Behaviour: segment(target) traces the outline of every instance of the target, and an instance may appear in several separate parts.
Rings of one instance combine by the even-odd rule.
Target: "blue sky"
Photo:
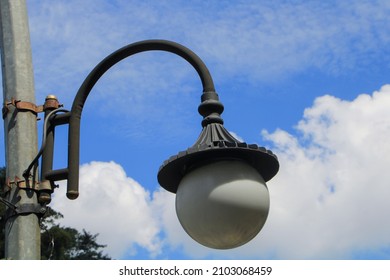
[[[146,259],[390,259],[390,225],[387,221],[390,205],[387,200],[390,195],[388,167],[390,163],[390,83],[389,75],[390,43],[389,1],[143,1],[97,0],[27,0],[30,25],[37,103],[42,104],[46,95],[55,94],[66,109],[70,108],[77,89],[96,64],[113,51],[127,44],[146,39],[169,39],[187,46],[200,56],[209,68],[225,110],[223,116],[226,128],[246,141],[270,148],[278,155],[281,167],[278,175],[268,183],[271,200],[270,215],[264,228],[254,240],[238,249],[223,251],[209,249],[195,243],[183,231],[177,220],[174,208],[174,196],[158,186],[156,175],[160,164],[170,156],[193,145],[201,128],[197,107],[200,101],[201,85],[196,72],[181,58],[162,52],[144,53],[132,57],[114,67],[98,82],[86,104],[82,117],[80,191],[80,198],[75,201],[66,200],[63,184],[55,193],[52,206],[64,214],[63,224],[99,233],[99,242],[107,245],[106,252],[115,258]],[[60,129],[57,134],[55,165],[62,168],[66,158],[66,130]],[[0,158],[0,165],[4,165],[4,158]]]

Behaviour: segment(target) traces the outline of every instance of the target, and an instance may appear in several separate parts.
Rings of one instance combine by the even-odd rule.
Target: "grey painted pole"
[[[18,100],[35,104],[33,73],[27,11],[25,0],[0,0],[1,32],[1,45],[4,105],[12,100]],[[17,205],[21,209],[31,209],[38,205],[36,192],[30,188],[33,184],[24,181],[23,172],[31,162],[37,153],[37,133],[36,114],[30,110],[16,109],[14,105],[9,105],[4,120],[6,154],[6,173],[11,182],[7,200]],[[40,233],[38,216],[27,211],[21,215],[14,215],[7,219],[5,226],[5,256],[9,259],[40,259]],[[17,187],[15,176],[22,181],[20,184],[21,188]],[[27,183],[28,187],[23,187]]]

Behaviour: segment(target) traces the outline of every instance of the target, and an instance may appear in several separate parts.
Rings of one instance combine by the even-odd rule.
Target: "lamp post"
[[[221,114],[224,109],[215,90],[211,75],[202,60],[188,48],[174,42],[162,40],[145,40],[128,45],[114,52],[101,61],[89,74],[77,92],[70,111],[60,108],[55,110],[55,106],[46,111],[42,149],[23,173],[26,180],[32,176],[31,172],[42,155],[42,166],[38,192],[38,202],[42,205],[49,204],[57,181],[67,180],[67,198],[76,199],[79,194],[79,159],[80,123],[84,104],[97,81],[115,64],[128,57],[145,51],[164,51],[178,55],[190,63],[199,75],[203,88],[200,104],[198,110],[202,117],[202,130],[199,137],[192,146],[163,162],[157,176],[159,184],[168,191],[176,193],[176,211],[180,222],[187,233],[197,242],[211,248],[226,249],[237,247],[251,240],[261,229],[266,221],[269,209],[269,196],[266,182],[277,174],[279,167],[278,160],[272,152],[254,144],[249,144],[238,141],[224,128]],[[66,168],[53,170],[52,164],[54,131],[57,125],[69,125],[68,154],[68,162]]]
[[[36,179],[34,170],[29,181],[23,181],[22,174],[28,164],[34,157],[37,152],[37,128],[33,72],[26,4],[24,0],[0,0],[0,42],[2,67],[3,101],[2,116],[4,120],[4,130],[6,169],[7,183],[5,188],[7,192],[6,199],[8,207],[7,216],[4,223],[5,231],[5,254],[7,258],[20,259],[35,259],[40,257],[40,232],[37,215],[28,213],[39,211],[40,206],[37,202],[37,196],[33,186]],[[16,211],[20,215],[13,215]]]
[[[55,170],[46,167],[41,173],[41,190],[38,198],[41,203],[48,203],[56,180],[67,179],[67,198],[76,199],[79,194],[79,154],[80,124],[83,107],[92,88],[103,74],[118,62],[130,56],[147,51],[166,51],[182,57],[192,65],[199,75],[203,88],[201,103],[198,108],[199,113],[203,116],[201,133],[194,145],[163,162],[157,175],[160,185],[167,190],[176,194],[176,209],[179,220],[187,233],[199,243],[212,248],[224,249],[237,247],[251,240],[262,228],[266,220],[269,209],[269,195],[265,182],[271,179],[278,172],[279,166],[276,156],[264,148],[240,142],[236,139],[224,128],[221,114],[224,108],[215,90],[212,78],[206,66],[198,56],[187,48],[174,42],[162,40],[147,40],[128,45],[114,52],[99,63],[90,73],[82,84],[76,95],[70,112],[55,114],[48,120],[52,131],[56,125],[69,124],[69,139],[68,162],[67,168]],[[42,160],[46,162],[53,154],[46,153]],[[53,150],[50,143],[45,149]]]

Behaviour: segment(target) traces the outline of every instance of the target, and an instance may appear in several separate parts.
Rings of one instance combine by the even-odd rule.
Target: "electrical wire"
[[[0,202],[9,207],[10,208],[14,209],[14,211],[17,207],[13,204],[5,199],[1,197],[0,198]]]

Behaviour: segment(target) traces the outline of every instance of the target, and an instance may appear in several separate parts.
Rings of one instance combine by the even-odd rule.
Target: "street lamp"
[[[208,247],[220,249],[234,248],[248,242],[261,230],[267,218],[269,209],[269,196],[266,182],[277,174],[279,167],[278,160],[272,152],[264,148],[238,141],[224,128],[221,114],[224,108],[215,90],[212,78],[206,66],[198,56],[187,48],[174,42],[162,40],[147,40],[128,45],[116,51],[104,59],[92,70],[83,83],[77,93],[70,111],[52,106],[46,106],[45,131],[44,143],[39,154],[25,172],[25,177],[30,176],[31,169],[42,153],[42,165],[38,201],[43,204],[49,203],[57,180],[67,180],[67,198],[76,199],[79,194],[79,157],[80,123],[83,106],[92,88],[104,73],[121,60],[135,54],[147,51],[166,51],[180,56],[192,65],[197,72],[202,82],[203,92],[198,110],[203,117],[201,134],[193,146],[166,160],[161,166],[157,176],[159,184],[168,191],[176,194],[176,211],[180,222],[187,233],[196,241]],[[54,130],[56,126],[69,124],[68,163],[67,168],[52,170]],[[47,102],[52,101],[56,98],[48,98]]]

